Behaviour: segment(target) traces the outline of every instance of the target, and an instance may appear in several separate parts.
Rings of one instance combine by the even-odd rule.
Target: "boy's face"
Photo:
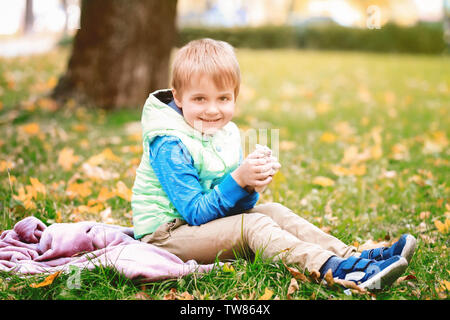
[[[185,120],[190,126],[206,134],[212,135],[228,123],[232,119],[235,107],[234,87],[218,89],[210,77],[203,75],[192,78],[190,86],[184,89],[181,96],[173,89],[173,95],[177,106],[182,109]]]

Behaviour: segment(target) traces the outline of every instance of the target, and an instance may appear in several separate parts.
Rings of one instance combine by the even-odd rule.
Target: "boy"
[[[136,238],[168,250],[185,261],[193,259],[200,263],[213,263],[217,257],[221,260],[232,259],[236,252],[254,251],[262,249],[262,256],[276,260],[282,258],[289,264],[296,264],[311,271],[320,270],[322,277],[330,268],[334,277],[354,281],[364,288],[380,288],[391,284],[404,272],[415,248],[415,238],[409,235],[402,236],[399,241],[389,248],[380,248],[362,252],[358,258],[355,248],[322,231],[279,203],[255,205],[259,198],[258,190],[267,186],[280,165],[276,158],[269,156],[258,149],[243,160],[239,130],[232,120],[240,84],[240,70],[233,48],[227,43],[210,39],[191,41],[177,52],[173,64],[171,90],[161,90],[151,93],[144,106],[142,115],[143,137],[143,154],[132,191],[133,224]]]

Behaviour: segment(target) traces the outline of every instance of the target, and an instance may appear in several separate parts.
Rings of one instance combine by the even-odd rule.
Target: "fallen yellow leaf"
[[[328,112],[331,108],[329,104],[327,102],[321,101],[316,106],[316,110],[318,114],[323,114]]]
[[[266,286],[265,291],[265,293],[257,300],[270,300],[274,293],[274,292],[269,289]]]
[[[360,153],[357,146],[353,145],[351,145],[344,151],[344,155],[342,160],[341,161],[342,164],[355,164],[369,160],[372,156],[372,154],[370,149],[366,149]]]
[[[409,151],[408,147],[403,144],[399,143],[396,143],[391,149],[391,153],[390,157],[394,159],[395,160],[405,160],[409,159]]]
[[[355,282],[336,278],[333,278],[332,272],[330,268],[326,273],[324,277],[325,281],[326,281],[328,286],[331,287],[335,285],[336,284],[340,285],[346,288],[353,289],[356,293],[363,294],[369,293],[364,289],[358,286]]]
[[[299,280],[303,282],[310,282],[306,275],[302,273],[297,269],[293,267],[289,267],[285,264],[283,263],[286,268],[296,280]]]
[[[444,280],[439,282],[441,283],[440,284],[442,288],[448,291],[450,291],[450,281]]]
[[[72,199],[78,196],[84,198],[88,196],[92,193],[91,186],[91,182],[89,181],[85,181],[87,182],[79,183],[70,183],[67,188],[66,190],[66,194],[68,195],[70,199]]]
[[[78,206],[76,210],[79,212],[77,213],[91,213],[96,214],[103,210],[104,209],[104,205],[102,203],[98,203],[94,204],[93,205],[88,203],[88,205],[82,205]]]
[[[39,124],[35,123],[28,123],[30,124],[26,124],[19,127],[21,131],[25,132],[27,134],[32,135],[36,135],[40,132],[40,128]]]
[[[74,155],[74,150],[70,148],[66,147],[59,152],[58,160],[58,164],[66,171],[68,171],[72,169],[73,164],[74,164],[79,161],[79,157]]]
[[[440,222],[442,221],[436,220],[435,219],[434,223],[439,232],[445,234],[447,233],[450,227],[450,219],[447,218],[445,221],[445,223]]]
[[[355,133],[355,129],[347,122],[346,121],[343,121],[336,123],[333,128],[335,132],[339,135],[343,137],[348,137],[354,134]]]
[[[45,280],[37,284],[35,283],[30,284],[30,287],[34,288],[38,288],[42,287],[47,286],[53,283],[54,279],[55,281],[56,277],[58,277],[61,272],[62,271],[59,271],[52,274],[51,274],[44,279]]]
[[[83,124],[79,123],[81,124],[76,124],[72,125],[72,129],[77,132],[86,132],[87,130],[87,126],[84,124]]]
[[[14,195],[13,198],[23,203],[25,209],[29,210],[36,209],[36,205],[32,200],[34,196],[31,186],[27,186],[27,190],[26,192],[23,186],[19,188],[19,193],[18,195]]]
[[[321,142],[332,143],[336,141],[336,136],[332,133],[328,132],[324,132],[321,137],[320,140]]]
[[[134,295],[135,299],[140,300],[151,300],[151,297],[146,293],[142,291],[139,292]]]
[[[184,292],[180,295],[177,296],[177,300],[194,300],[194,296],[189,293],[186,291]]]
[[[318,185],[325,187],[332,186],[335,184],[334,180],[331,179],[326,177],[320,176],[318,176],[313,179],[312,183]]]
[[[30,181],[32,185],[32,186],[36,192],[36,193],[40,193],[44,195],[46,195],[46,187],[36,178],[30,177]]]
[[[117,162],[121,162],[121,160],[118,156],[114,155],[114,154],[110,148],[106,148],[99,154],[93,156],[88,159],[87,162],[88,163],[93,166],[96,166],[100,164],[105,162],[105,160],[108,160]]]
[[[106,187],[102,187],[98,196],[97,199],[100,202],[104,202],[111,198],[115,197],[115,192],[110,192]]]
[[[223,266],[223,269],[221,269],[225,272],[231,273],[235,273],[235,270],[233,266],[229,263],[225,263]]]
[[[124,182],[120,181],[119,180],[116,184],[116,187],[114,191],[116,195],[124,199],[124,200],[131,201],[132,191],[126,186]]]
[[[325,274],[324,278],[328,285],[328,286],[332,287],[335,283],[332,273],[332,271],[333,270],[329,269],[328,270]]]
[[[175,300],[176,298],[176,288],[171,288],[168,294],[166,294],[163,298],[163,300]]]
[[[434,132],[433,132],[426,138],[424,142],[423,153],[428,154],[435,153],[439,153],[445,150],[446,147],[448,146],[449,142],[444,131],[436,131]]]
[[[62,215],[60,210],[58,210],[57,212],[56,210],[56,215],[55,222],[57,223],[61,223],[62,221]]]
[[[99,213],[100,216],[103,222],[106,223],[115,224],[116,222],[114,218],[112,216],[112,212],[111,207],[107,207],[107,208]]]
[[[320,272],[318,270],[314,270],[314,269],[310,271],[309,275],[311,279],[317,283],[321,282],[320,281]]]
[[[379,144],[372,146],[370,149],[370,153],[372,158],[375,159],[380,159],[382,157],[382,153],[383,154],[381,145],[377,145]]]
[[[57,77],[53,76],[51,76],[47,81],[47,86],[49,89],[53,89],[56,85],[58,81]]]
[[[14,163],[10,161],[9,161],[4,160],[0,161],[0,172],[7,171],[5,170],[10,169],[14,168],[15,164]]]
[[[366,167],[363,163],[362,165],[353,165],[349,168],[344,167],[336,165],[331,168],[332,171],[335,175],[340,176],[348,176],[355,175],[360,176],[366,174]]]

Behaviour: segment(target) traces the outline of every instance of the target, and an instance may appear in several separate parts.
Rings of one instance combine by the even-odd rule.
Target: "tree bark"
[[[81,8],[80,28],[75,35],[72,52],[66,72],[60,79],[51,96],[58,101],[63,102],[70,98],[74,99],[80,103],[106,109],[121,107],[136,107],[143,104],[149,93],[156,89],[168,87],[170,54],[175,41],[176,31],[175,23],[176,13],[176,0],[83,0]]]

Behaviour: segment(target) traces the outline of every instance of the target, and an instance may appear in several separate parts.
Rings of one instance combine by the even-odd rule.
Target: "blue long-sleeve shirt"
[[[178,137],[172,136],[159,136],[154,139],[150,145],[150,163],[164,190],[172,203],[187,223],[191,225],[199,225],[218,218],[239,213],[253,208],[259,198],[259,193],[255,192],[249,193],[237,183],[229,173],[222,177],[219,183],[208,193],[203,193],[203,189],[199,182],[198,172],[194,166],[192,157],[185,146]],[[182,111],[172,103],[170,106],[180,113]],[[240,163],[243,161],[242,150],[240,150]]]

